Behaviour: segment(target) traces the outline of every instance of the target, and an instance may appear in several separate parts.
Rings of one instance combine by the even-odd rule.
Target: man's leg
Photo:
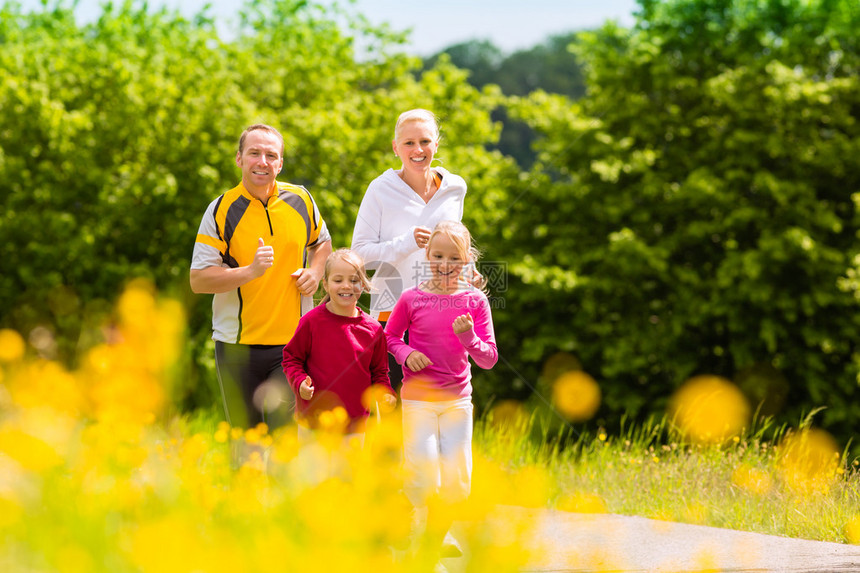
[[[249,414],[247,410],[245,396],[243,392],[243,377],[247,377],[248,366],[250,359],[250,348],[245,345],[232,344],[216,341],[215,346],[216,371],[226,420],[232,427],[249,428]]]
[[[255,383],[251,392],[251,401],[261,420],[267,424],[271,430],[288,424],[293,421],[295,404],[295,395],[288,382],[282,366],[283,354],[283,345],[276,346],[253,346],[251,355]]]
[[[216,341],[216,362],[218,377],[226,419],[233,427],[250,428],[264,421],[272,430],[292,421],[295,400],[292,391],[287,382],[281,365],[283,349],[283,345],[252,345],[230,344]]]

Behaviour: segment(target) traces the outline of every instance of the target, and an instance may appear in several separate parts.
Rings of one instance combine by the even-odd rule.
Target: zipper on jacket
[[[264,209],[266,213],[268,225],[270,230],[270,235],[273,237],[274,233],[270,216],[268,208],[267,204],[266,206],[265,204]]]

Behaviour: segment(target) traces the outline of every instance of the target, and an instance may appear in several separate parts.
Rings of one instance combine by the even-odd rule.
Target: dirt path
[[[503,532],[517,526],[526,531],[522,538],[531,552],[522,572],[659,572],[674,573],[716,571],[741,572],[860,572],[860,546],[804,540],[616,515],[577,514],[550,510],[506,506],[499,508],[490,518],[490,525]],[[451,572],[464,571],[469,550],[466,546],[466,558],[442,560]]]

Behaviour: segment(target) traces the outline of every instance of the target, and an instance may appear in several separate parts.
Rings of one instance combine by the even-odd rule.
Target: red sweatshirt
[[[362,402],[362,395],[374,383],[394,395],[388,376],[387,342],[381,325],[359,308],[357,317],[344,317],[331,312],[322,303],[302,317],[292,339],[284,348],[282,366],[295,394],[297,415],[313,428],[318,426],[318,414],[342,405],[351,420],[346,432],[361,431],[369,412]],[[306,376],[310,376],[314,389],[312,400],[302,400],[298,390]]]

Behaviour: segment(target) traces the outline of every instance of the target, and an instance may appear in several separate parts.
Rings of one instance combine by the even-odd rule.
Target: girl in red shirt
[[[326,295],[319,305],[302,317],[293,337],[284,348],[282,366],[297,398],[296,408],[300,437],[310,438],[310,431],[323,427],[342,430],[345,435],[357,437],[363,442],[365,423],[369,415],[367,394],[373,385],[380,385],[382,406],[390,410],[396,406],[396,397],[389,382],[386,338],[380,324],[357,306],[360,295],[371,287],[361,257],[348,249],[338,249],[327,258],[322,282]]]

